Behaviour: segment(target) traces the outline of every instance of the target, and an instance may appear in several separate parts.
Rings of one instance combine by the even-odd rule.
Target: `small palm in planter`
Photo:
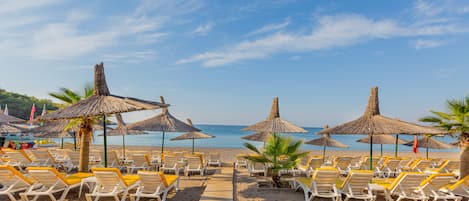
[[[275,133],[269,137],[265,145],[263,150],[260,150],[253,145],[249,143],[245,143],[244,146],[259,155],[255,155],[245,156],[246,159],[250,161],[259,163],[268,164],[270,169],[272,172],[272,180],[276,187],[280,187],[280,178],[279,171],[283,169],[289,169],[295,167],[302,157],[305,157],[309,152],[300,152],[299,149],[303,142],[298,140],[293,140],[292,138],[279,136]]]

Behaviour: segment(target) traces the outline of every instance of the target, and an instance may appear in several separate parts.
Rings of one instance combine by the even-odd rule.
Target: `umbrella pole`
[[[74,150],[76,150],[76,149],[77,145],[76,147],[77,142],[76,137],[76,132],[73,132],[73,136],[74,146]]]
[[[326,147],[324,144],[323,151],[323,164],[325,160],[325,158]]]
[[[373,170],[372,166],[373,162],[372,163],[373,157],[372,159],[373,155],[373,134],[371,134],[370,137],[370,165],[369,163],[370,167],[369,170]]]
[[[104,167],[107,167],[107,141],[106,124],[106,115],[103,115],[103,135],[104,139],[103,137],[104,149]]]
[[[62,136],[61,141],[61,149],[65,148],[64,147],[64,140]]]
[[[193,137],[192,142],[192,154],[194,154],[194,143],[195,139]]]
[[[426,157],[428,161],[429,157],[429,151],[428,142],[429,138],[428,140],[429,137],[427,135],[426,140]]]
[[[161,154],[163,158],[164,148],[164,142],[165,136],[165,132],[163,129],[162,134],[162,139]]]
[[[382,158],[383,154],[383,144],[380,144],[380,155]]]
[[[122,135],[123,147],[122,145],[123,149],[123,159],[126,160],[126,155],[125,148],[126,150],[125,143],[125,133],[123,133]]]
[[[395,156],[397,159],[398,145],[399,135],[397,134],[396,134],[395,149]]]

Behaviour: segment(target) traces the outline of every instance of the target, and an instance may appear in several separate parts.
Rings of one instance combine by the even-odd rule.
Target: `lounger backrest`
[[[127,185],[124,180],[120,172],[117,168],[92,168],[92,171],[95,176],[97,180],[97,182],[100,187],[100,192],[111,192],[115,187],[119,189],[127,187]]]
[[[5,154],[10,160],[11,162],[23,164],[30,164],[32,161],[29,156],[26,155],[26,153],[20,150],[21,151],[6,151]]]
[[[32,154],[35,158],[36,160],[34,161],[46,162],[47,160],[47,162],[55,164],[55,160],[49,152],[50,151],[44,150],[38,149],[40,150],[32,150]]]
[[[454,174],[435,174],[433,175],[432,175],[426,179],[421,183],[421,186],[426,194],[428,195],[432,195],[431,190],[437,191],[444,187],[448,186],[450,183],[454,178]]]
[[[143,187],[143,191],[147,193],[160,192],[160,189],[165,189],[164,180],[161,176],[160,173],[156,172],[143,171],[139,171],[138,174],[141,183],[139,185]]]
[[[79,163],[80,155],[79,151],[68,151],[67,154],[67,158],[68,156],[69,162],[70,162],[75,165],[78,165]]]
[[[354,195],[358,195],[365,194],[364,189],[368,187],[368,185],[372,179],[373,177],[373,171],[369,170],[352,170],[348,175],[344,182],[342,184],[339,188],[352,193]]]
[[[350,164],[352,160],[352,158],[350,157],[339,157],[337,158],[336,158],[334,166],[335,167],[339,168],[343,170],[347,169]]]
[[[372,162],[372,169],[373,171],[376,167],[380,159],[379,157],[375,157],[369,158],[371,157],[366,157],[362,164],[362,169],[365,170],[370,170],[370,161],[372,158],[371,164]]]
[[[187,164],[188,168],[193,169],[201,168],[202,166],[201,161],[199,157],[188,157],[187,160]]]
[[[256,170],[264,170],[265,169],[265,165],[263,163],[253,162],[252,165],[253,169]]]
[[[427,160],[419,160],[415,165],[414,163],[413,169],[425,170],[425,169],[430,167],[432,163],[431,161]]]
[[[178,162],[177,158],[174,156],[165,156],[164,159],[164,166],[169,167],[171,167],[177,164]]]
[[[27,168],[29,174],[34,180],[43,185],[47,188],[49,188],[55,185],[56,187],[57,188],[64,187],[68,186],[63,175],[56,170],[55,168],[47,167],[31,167]]]
[[[323,158],[311,158],[310,162],[309,163],[309,167],[313,170],[314,170],[318,168],[320,168],[323,163]]]
[[[28,187],[34,182],[27,178],[23,175],[23,174],[11,166],[0,165],[0,183],[4,186],[8,187],[16,183],[17,187]]]
[[[426,178],[426,175],[422,173],[412,172],[401,172],[398,177],[387,187],[390,192],[403,192],[410,195],[411,194],[420,187],[421,182]]]
[[[316,189],[318,193],[325,192],[329,192],[332,190],[335,183],[339,176],[339,173],[336,169],[332,168],[318,168],[313,174],[313,182],[315,183]]]
[[[399,168],[401,161],[399,160],[393,159],[389,159],[391,160],[388,160],[385,164],[386,167],[392,170],[395,170]]]
[[[90,155],[89,160],[94,162],[99,161],[101,161],[102,155],[101,151],[99,150],[92,150],[90,153]]]
[[[143,154],[134,154],[132,155],[133,165],[138,166],[150,166],[150,162],[148,156]]]
[[[448,161],[448,162],[444,168],[445,169],[450,172],[457,170],[460,168],[460,161]]]
[[[209,160],[212,161],[219,161],[220,159],[220,154],[218,153],[210,153],[209,156]]]

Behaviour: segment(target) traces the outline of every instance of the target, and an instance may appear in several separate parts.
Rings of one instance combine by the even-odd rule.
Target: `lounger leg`
[[[22,201],[28,201],[27,195],[25,193],[21,193],[19,194]]]
[[[5,194],[8,196],[11,201],[17,201],[16,198],[10,193]]]
[[[61,201],[65,200],[65,199],[67,195],[70,190],[70,188],[66,188],[68,189],[65,189],[61,196],[59,200]],[[51,194],[53,197],[52,193]]]
[[[51,194],[50,192],[49,197],[51,200],[52,201],[56,201],[56,199],[52,193]],[[61,201],[62,201],[62,200],[61,199]]]
[[[85,197],[86,201],[92,201],[91,196],[91,194],[85,194]]]

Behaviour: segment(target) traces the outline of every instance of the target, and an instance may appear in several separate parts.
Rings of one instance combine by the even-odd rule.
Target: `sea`
[[[261,142],[247,141],[240,138],[253,133],[252,131],[241,131],[246,126],[230,125],[196,125],[197,128],[201,129],[203,133],[209,134],[215,136],[215,138],[205,139],[195,139],[195,147],[220,148],[244,148],[243,144],[247,142],[251,143],[259,147],[264,144]],[[162,132],[148,132],[148,134],[140,135],[125,135],[125,145],[156,146],[161,146],[162,138]],[[366,135],[330,135],[334,139],[348,145],[350,148],[338,148],[328,147],[327,150],[369,150],[369,144],[360,143],[355,141],[361,138],[366,137]],[[170,132],[165,132],[165,147],[192,147],[192,140],[187,140],[171,141],[170,139],[182,134],[184,133]],[[323,128],[305,127],[308,133],[286,134],[281,134],[285,136],[290,136],[295,139],[308,141],[322,136],[315,134]],[[107,136],[107,143],[110,145],[122,145],[123,141],[123,136]],[[92,143],[98,145],[103,143],[103,136],[99,136],[101,131],[96,131]],[[435,137],[435,139],[448,143],[451,143],[457,140],[456,138],[449,136],[443,137]],[[324,147],[303,144],[301,149],[306,150],[322,150]],[[446,149],[442,150],[432,149],[431,152],[453,152],[458,151],[458,147],[453,149]],[[392,144],[393,145],[383,145],[383,151],[394,151],[396,145]],[[399,151],[412,151],[412,146],[399,145]],[[415,137],[408,135],[399,135],[399,138],[408,141],[412,141]],[[376,143],[372,149],[376,151],[380,150],[380,145]],[[73,142],[73,140],[69,138],[65,138],[64,141],[69,142]],[[424,147],[419,149],[421,152],[425,151]],[[60,142],[59,138],[54,140]]]

